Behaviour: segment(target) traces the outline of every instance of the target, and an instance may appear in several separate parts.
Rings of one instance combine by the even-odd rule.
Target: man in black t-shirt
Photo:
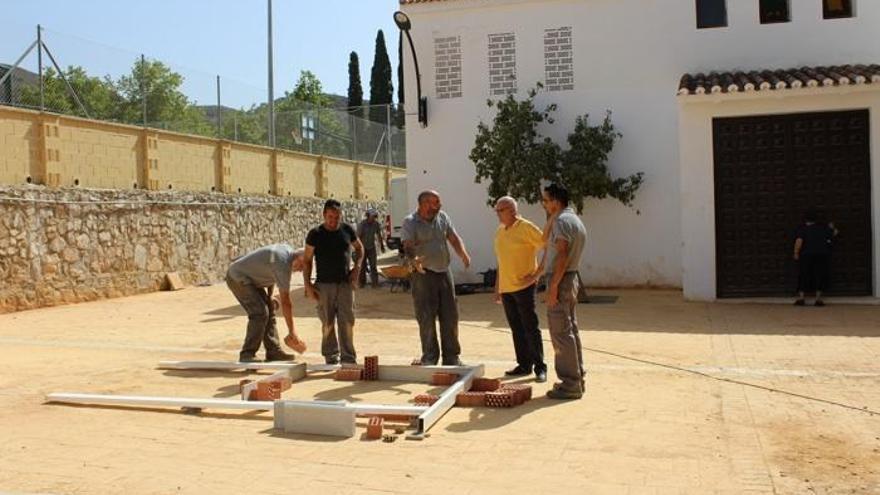
[[[798,298],[794,304],[802,307],[805,303],[805,293],[814,292],[816,297],[815,306],[824,306],[821,293],[826,290],[830,273],[830,264],[831,250],[833,239],[838,233],[833,224],[817,222],[817,216],[815,212],[809,210],[804,217],[804,223],[799,226],[796,231],[793,258],[798,264],[799,271],[798,284]]]
[[[364,252],[363,247],[351,225],[341,222],[341,204],[332,198],[324,203],[323,214],[324,222],[310,231],[307,235],[303,266],[305,290],[306,296],[318,301],[318,314],[322,324],[322,354],[327,364],[341,363],[348,364],[356,364],[356,354],[353,342],[354,311],[353,290],[358,282]],[[317,275],[314,284],[311,279],[313,259],[315,260]],[[355,251],[354,264],[350,264],[352,247]]]

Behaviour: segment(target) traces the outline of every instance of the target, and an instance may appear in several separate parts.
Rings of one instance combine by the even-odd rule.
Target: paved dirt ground
[[[794,307],[777,305],[688,303],[675,291],[600,291],[606,302],[578,306],[588,366],[587,395],[581,401],[557,402],[542,397],[551,383],[535,385],[537,399],[515,409],[454,408],[433,428],[425,441],[380,442],[275,433],[269,412],[183,414],[179,410],[73,406],[44,403],[47,392],[73,392],[234,398],[242,373],[156,370],[159,360],[235,360],[246,320],[224,284],[0,316],[0,490],[16,493],[122,493],[131,494],[278,493],[580,493],[599,494],[880,493],[880,308],[873,306]],[[407,364],[419,352],[409,293],[390,293],[387,289],[359,291],[356,343],[360,356],[378,354],[382,363]],[[488,376],[499,376],[512,365],[512,344],[501,310],[486,293],[460,297],[462,357],[467,363],[485,363]],[[284,397],[404,403],[427,386],[395,383],[346,383],[316,376],[294,386]],[[299,288],[294,295],[299,329],[313,350],[319,347],[319,323]],[[320,355],[308,352],[305,361],[320,362]]]

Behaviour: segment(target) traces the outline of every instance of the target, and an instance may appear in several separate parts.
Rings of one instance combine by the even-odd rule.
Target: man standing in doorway
[[[356,353],[353,342],[354,312],[354,288],[357,284],[363,258],[363,246],[357,237],[353,227],[341,221],[341,203],[331,198],[324,203],[323,214],[324,222],[310,231],[307,236],[304,257],[304,283],[306,296],[318,301],[318,314],[322,324],[322,342],[321,351],[327,364],[338,364],[340,360],[344,364],[356,364]],[[311,280],[313,259],[316,260],[317,274],[315,284]],[[351,267],[351,251],[353,247],[355,254],[354,263]]]
[[[470,259],[463,242],[456,232],[447,214],[441,210],[441,199],[438,192],[430,190],[418,194],[418,209],[403,220],[401,234],[405,255],[411,259],[417,259],[424,272],[412,272],[412,292],[416,317],[419,325],[422,354],[419,362],[423,365],[436,365],[442,355],[442,365],[459,365],[460,345],[458,335],[458,311],[453,279],[449,270],[450,258],[447,242],[451,245],[461,259],[466,269],[470,267]],[[439,318],[440,342],[438,347],[436,322]]]
[[[534,370],[537,382],[545,382],[547,366],[544,361],[542,339],[535,307],[536,288],[537,284],[534,274],[540,274],[542,269],[537,262],[537,253],[545,247],[542,231],[530,221],[519,216],[517,202],[511,196],[505,196],[496,200],[495,209],[500,223],[494,239],[494,248],[498,264],[498,272],[496,278],[495,296],[496,302],[502,303],[512,334],[517,366],[505,372],[506,376],[527,376]]]
[[[579,287],[578,278],[578,269],[586,240],[586,229],[578,216],[569,205],[569,193],[565,188],[557,184],[551,184],[543,189],[542,204],[550,217],[555,217],[550,234],[547,247],[546,265],[548,321],[550,334],[555,354],[555,370],[559,380],[547,394],[550,399],[580,399],[585,391],[584,370],[581,344],[576,316],[577,295]]]
[[[305,347],[296,335],[290,293],[290,280],[292,272],[303,270],[303,251],[294,249],[286,244],[272,244],[258,249],[234,260],[228,269],[226,276],[227,286],[245,310],[248,316],[247,332],[239,356],[239,362],[257,362],[256,354],[262,343],[266,353],[266,361],[283,361],[292,360],[294,356],[283,351],[279,342],[272,299],[273,287],[277,285],[279,293],[280,307],[289,332],[288,339],[296,347]]]
[[[378,212],[372,208],[366,211],[366,218],[358,224],[357,235],[364,247],[364,269],[360,271],[359,283],[360,287],[364,287],[366,283],[366,273],[368,268],[370,272],[371,282],[372,288],[377,288],[379,284],[377,262],[377,243],[383,254],[385,251],[385,246],[381,233],[382,227],[378,220]]]

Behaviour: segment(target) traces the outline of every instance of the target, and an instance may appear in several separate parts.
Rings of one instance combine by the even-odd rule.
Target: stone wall
[[[195,285],[221,281],[230,260],[259,246],[279,242],[302,246],[308,229],[320,223],[323,199],[262,196],[241,196],[218,193],[156,192],[140,190],[51,189],[40,186],[9,187],[0,185],[0,313],[160,290],[166,272],[178,272],[185,283]],[[368,207],[377,208],[385,218],[386,202],[342,201],[346,222],[356,222]]]

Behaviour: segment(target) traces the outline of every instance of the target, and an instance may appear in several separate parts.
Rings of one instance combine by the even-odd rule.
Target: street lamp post
[[[428,122],[427,113],[427,97],[422,97],[421,86],[421,79],[417,57],[413,42],[410,34],[411,22],[408,16],[400,10],[394,13],[394,20],[399,29],[406,35],[410,46],[416,75],[418,110],[418,120],[422,127],[427,127]]]

